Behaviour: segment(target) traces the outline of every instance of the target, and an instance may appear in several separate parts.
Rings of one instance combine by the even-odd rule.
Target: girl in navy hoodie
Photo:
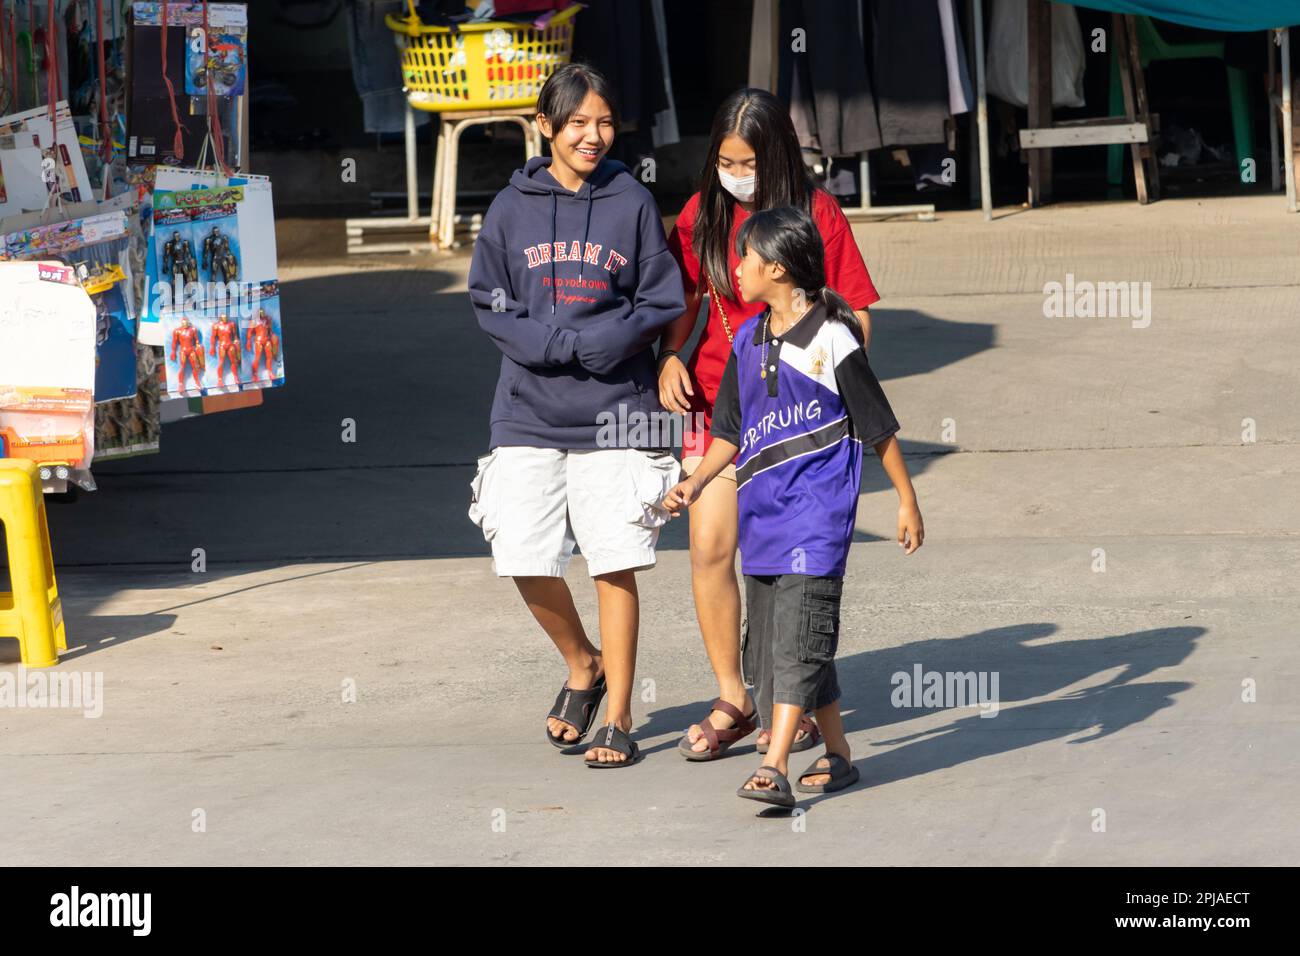
[[[629,738],[639,610],[635,571],[653,567],[659,530],[669,516],[658,503],[677,480],[679,471],[658,397],[653,342],[684,309],[682,285],[652,196],[620,163],[605,158],[616,130],[615,100],[606,78],[589,66],[571,63],[550,76],[539,95],[537,121],[553,155],[530,159],[495,198],[483,220],[469,275],[469,292],[480,324],[503,354],[491,415],[489,454],[479,460],[469,514],[490,542],[496,575],[513,578],[529,609],[562,654],[569,672],[547,719],[547,741],[571,753],[585,750],[588,767],[626,767],[639,758],[638,746]],[[599,598],[601,649],[591,645],[563,576],[576,544],[585,558]],[[607,689],[609,696],[605,725],[586,749],[582,745]]]

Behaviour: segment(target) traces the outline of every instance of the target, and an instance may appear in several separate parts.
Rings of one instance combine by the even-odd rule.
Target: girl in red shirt
[[[688,414],[683,444],[683,468],[688,475],[697,468],[708,446],[714,401],[736,330],[764,306],[745,302],[734,284],[739,261],[734,243],[740,226],[754,211],[790,205],[810,213],[824,243],[827,284],[849,303],[861,323],[866,344],[871,336],[868,307],[879,299],[845,217],[836,200],[813,182],[804,165],[795,131],[784,103],[765,90],[743,89],[731,94],[716,112],[699,191],[686,202],[669,237],[669,247],[678,262],[687,299],[685,312],[661,336],[658,365],[660,401],[667,411]],[[741,600],[735,569],[738,527],[734,463],[709,484],[691,509],[689,526],[693,592],[702,635],[720,690],[708,717],[690,727],[678,748],[688,760],[714,760],[763,721],[758,746],[765,753],[772,715],[759,715],[745,687],[740,656]],[[694,352],[683,362],[679,353],[695,329],[701,298],[708,295],[708,318]],[[792,752],[816,746],[820,732],[806,715]]]

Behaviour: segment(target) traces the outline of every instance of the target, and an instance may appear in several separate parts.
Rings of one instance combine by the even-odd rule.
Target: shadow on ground
[[[836,660],[846,732],[871,732],[867,750],[859,743],[853,759],[869,787],[892,782],[1056,739],[1072,737],[1071,744],[1092,743],[1142,721],[1175,703],[1175,696],[1194,686],[1186,682],[1138,683],[1149,674],[1186,661],[1207,629],[1193,626],[1168,627],[1090,639],[1067,641],[1051,640],[1058,626],[1048,623],[1030,623],[984,630],[958,638],[928,640],[845,656]],[[887,735],[890,726],[936,712],[936,708],[916,708],[901,693],[901,674],[912,675],[917,664],[923,671],[998,674],[997,713],[988,717],[973,709],[955,709],[949,722],[911,734]],[[708,712],[708,700],[652,711],[636,733],[645,740],[668,734],[671,739],[645,749],[647,753],[676,747],[679,735]],[[815,754],[792,756],[792,771],[797,773]],[[736,748],[736,754],[754,754],[752,738]],[[1106,674],[1112,675],[1099,683],[1089,683]]]

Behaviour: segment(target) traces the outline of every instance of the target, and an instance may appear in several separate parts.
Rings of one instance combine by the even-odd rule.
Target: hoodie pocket
[[[470,484],[471,498],[468,513],[470,520],[481,529],[487,542],[491,542],[495,536],[500,525],[499,506],[499,496],[496,492],[497,476],[497,450],[493,449],[488,455],[478,458],[478,465],[476,473]]]

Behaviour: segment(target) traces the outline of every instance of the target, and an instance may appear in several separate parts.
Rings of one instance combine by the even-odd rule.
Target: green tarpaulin
[[[1300,25],[1300,0],[1088,0],[1073,5],[1114,12],[1139,14],[1199,28],[1226,31],[1249,31]]]

